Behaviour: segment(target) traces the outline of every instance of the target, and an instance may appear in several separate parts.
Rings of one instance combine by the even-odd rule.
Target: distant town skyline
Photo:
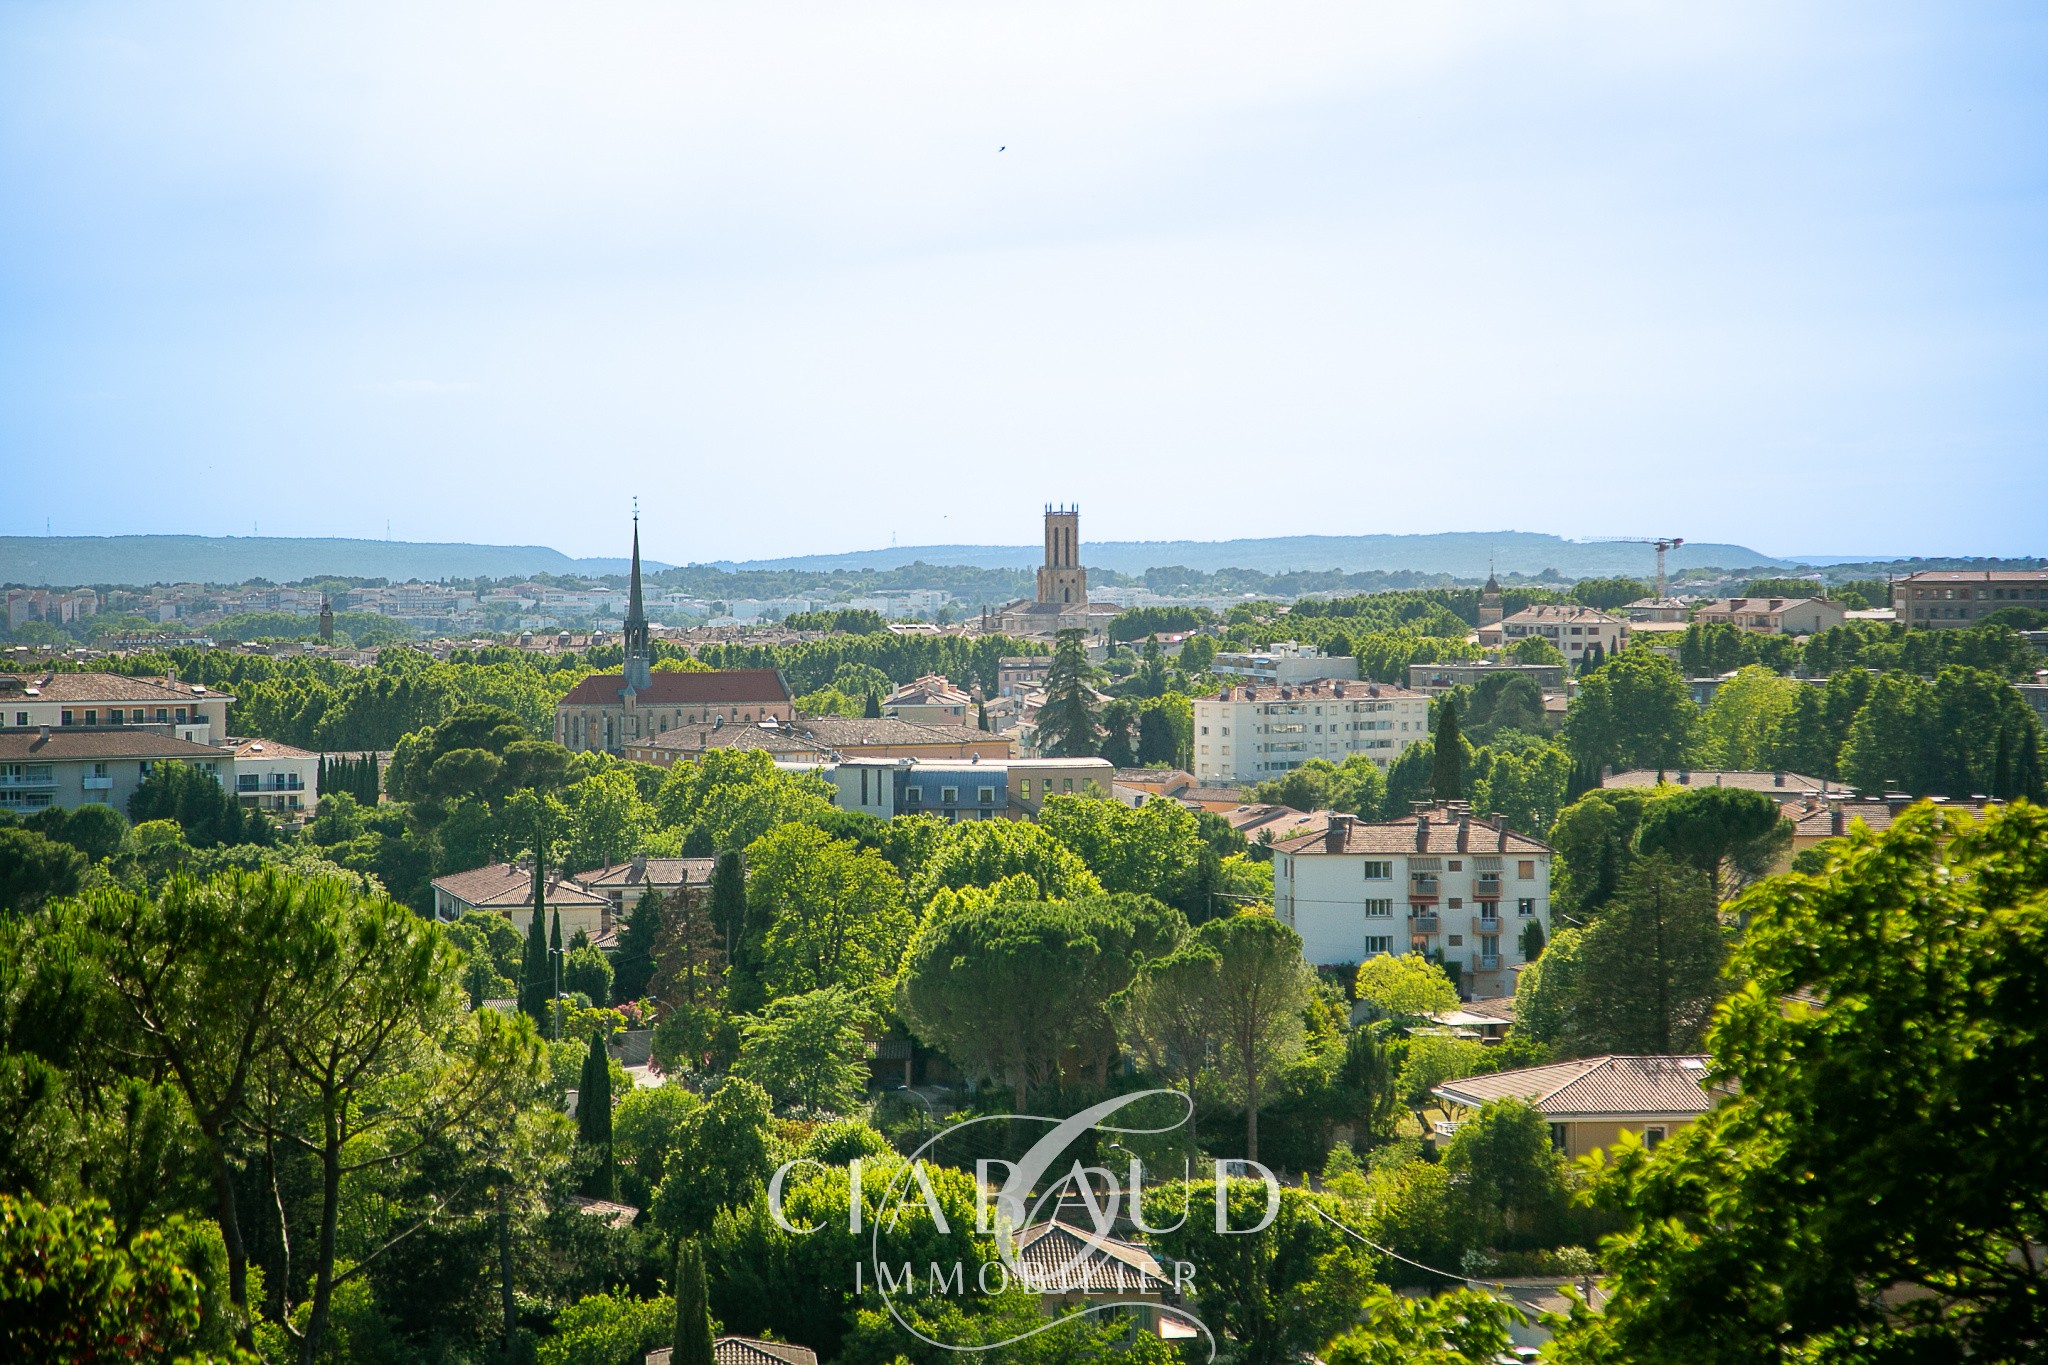
[[[1568,536],[1677,534],[1791,556],[2040,554],[2048,483],[2048,145],[2048,14],[2028,5],[1163,6],[1158,4],[723,8],[632,0],[597,11],[482,2],[304,11],[240,3],[20,5],[0,9],[0,535],[251,534],[548,545],[574,556],[615,556],[636,493],[669,561],[752,560],[908,544],[1029,544],[1040,501],[1080,501],[1090,542],[1488,530],[1507,525]]]

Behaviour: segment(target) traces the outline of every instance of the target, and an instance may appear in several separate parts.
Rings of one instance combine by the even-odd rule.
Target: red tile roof
[[[659,670],[652,673],[649,688],[637,695],[637,704],[644,707],[703,705],[789,704],[791,695],[776,669],[743,669],[714,671],[687,671]],[[624,687],[623,674],[603,674],[587,676],[561,700],[563,705],[615,705],[621,703]]]
[[[1643,1056],[1609,1055],[1446,1081],[1432,1092],[1451,1102],[1477,1108],[1491,1101],[1511,1098],[1524,1101],[1553,1120],[1703,1113],[1713,1106],[1714,1097],[1705,1087],[1709,1062],[1705,1056]]]
[[[1353,819],[1347,826],[1343,847],[1337,851],[1327,848],[1327,814],[1324,828],[1274,840],[1274,850],[1296,854],[1319,854],[1332,851],[1350,854],[1482,855],[1487,854],[1551,853],[1549,847],[1537,839],[1506,829],[1496,830],[1484,817],[1470,817],[1465,847],[1458,846],[1458,817],[1440,808],[1426,817],[1413,816],[1392,822],[1369,823]],[[1427,831],[1418,835],[1418,822],[1425,818],[1429,821]]]

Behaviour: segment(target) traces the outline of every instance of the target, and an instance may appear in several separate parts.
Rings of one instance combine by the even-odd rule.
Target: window
[[[1667,1135],[1667,1128],[1663,1125],[1651,1125],[1644,1128],[1642,1134],[1643,1142],[1646,1149],[1653,1151],[1664,1141]]]
[[[1463,870],[1463,860],[1453,859],[1448,862],[1448,870],[1454,872]]]
[[[1063,794],[1070,794],[1073,790],[1073,779],[1070,777],[1062,779],[1062,790]]]
[[[992,804],[995,799],[995,788],[991,786],[983,786],[978,789],[978,799],[981,804]]]
[[[1522,879],[1533,879],[1535,875],[1535,860],[1519,860],[1517,864],[1517,876]]]
[[[1367,957],[1390,954],[1393,950],[1391,936],[1377,936],[1369,935],[1364,938],[1363,945],[1363,954]]]
[[[942,787],[940,794],[942,804],[958,804],[958,787]]]
[[[1565,1124],[1554,1123],[1549,1126],[1552,1149],[1564,1153],[1567,1149],[1567,1128]]]
[[[20,727],[25,727],[29,725],[29,713],[25,711],[16,712],[16,725]]]
[[[1462,908],[1462,898],[1458,897],[1450,897],[1447,907],[1454,910]],[[1457,865],[1453,864],[1454,868]]]
[[[1023,801],[1029,801],[1031,797],[1031,780],[1028,776],[1019,779],[1019,798]]]
[[[1393,910],[1393,900],[1384,898],[1366,899],[1363,903],[1363,912],[1368,917],[1391,917]]]
[[[1364,880],[1390,880],[1392,876],[1392,863],[1388,861],[1367,861],[1362,864]]]
[[[98,713],[96,709],[87,709],[85,712],[85,724],[89,726],[98,724]]]
[[[67,726],[75,724],[74,713],[69,709],[64,709],[61,713],[61,724]]]
[[[1479,936],[1480,951],[1483,956],[1499,956],[1499,937],[1496,933]]]
[[[1455,947],[1462,946],[1462,935],[1456,934],[1448,935],[1448,946]]]
[[[1517,909],[1518,915],[1527,917],[1536,914],[1536,903],[1534,898],[1525,898],[1517,899]]]

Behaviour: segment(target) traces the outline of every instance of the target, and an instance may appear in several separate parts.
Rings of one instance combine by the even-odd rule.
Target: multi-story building
[[[1034,817],[1048,797],[1062,795],[1110,796],[1116,771],[1107,759],[1096,758],[960,761],[860,758],[820,766],[817,770],[835,785],[837,806],[887,819],[899,814],[930,813],[951,821],[1006,818],[1017,819]]]
[[[1564,654],[1568,663],[1576,663],[1596,643],[1608,657],[1627,647],[1630,636],[1630,622],[1609,613],[1573,604],[1542,604],[1530,606],[1502,620],[1497,626],[1480,628],[1477,641],[1486,648],[1510,648],[1525,638],[1536,637],[1546,639]]]
[[[1692,621],[1702,624],[1728,624],[1753,632],[1786,635],[1808,635],[1843,625],[1846,609],[1839,604],[1820,598],[1792,598],[1773,597],[1720,599],[1700,606],[1693,615]]]
[[[0,675],[0,725],[10,728],[41,727],[153,726],[202,745],[227,734],[227,710],[234,697],[199,684],[186,684],[173,679],[135,678],[105,673],[46,673],[38,675]]]
[[[1335,678],[1279,687],[1238,686],[1194,701],[1194,775],[1201,784],[1254,782],[1280,776],[1317,757],[1336,763],[1361,754],[1384,766],[1428,733],[1428,698],[1422,694],[1383,684]]]
[[[320,755],[291,745],[265,739],[231,739],[221,747],[234,757],[233,788],[242,804],[274,814],[310,816],[317,808],[317,790]]]
[[[1042,689],[1049,674],[1051,666],[1051,654],[1033,656],[1007,656],[1000,659],[998,666],[998,694],[1004,697],[1014,696],[1022,689],[1033,688]]]
[[[1301,934],[1305,958],[1316,966],[1356,963],[1379,954],[1422,953],[1458,972],[1462,993],[1477,999],[1512,993],[1515,969],[1524,963],[1528,926],[1538,924],[1549,939],[1552,850],[1542,842],[1456,808],[1439,806],[1398,821],[1371,824],[1340,813],[1329,815],[1325,827],[1273,842],[1274,915]]]
[[[533,869],[530,860],[523,859],[445,875],[432,881],[435,917],[448,923],[473,910],[504,914],[521,935],[528,933],[533,916]],[[598,946],[609,946],[614,929],[612,899],[584,888],[576,879],[555,870],[545,876],[541,903],[551,918],[559,914],[565,945],[579,929]]]
[[[898,688],[879,705],[884,715],[908,721],[937,725],[966,725],[977,701],[973,695],[955,686],[943,675],[927,674]]]
[[[1336,680],[1357,680],[1357,658],[1347,656],[1327,657],[1317,648],[1283,640],[1263,650],[1218,652],[1209,670],[1219,677],[1236,678],[1255,685],[1289,686],[1321,679]]]
[[[71,809],[90,804],[107,804],[125,813],[131,796],[159,763],[185,763],[231,784],[235,757],[222,750],[145,728],[38,728],[0,730],[0,809],[23,814],[53,806]]]
[[[839,758],[1008,759],[1014,746],[1009,737],[959,725],[934,725],[892,718],[813,717],[791,722],[772,720],[749,723],[685,724],[624,745],[625,758],[666,768],[677,761],[693,761],[712,749],[748,749],[764,751],[776,762],[815,763]]]
[[[2006,606],[2026,606],[2048,612],[2048,570],[1994,570],[1990,571],[1923,571],[1912,575],[1894,585],[1893,602],[1897,620],[1915,628],[1963,628]]]

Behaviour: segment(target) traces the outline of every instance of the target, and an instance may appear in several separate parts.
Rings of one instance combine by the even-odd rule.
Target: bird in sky
[[[1006,150],[1006,145],[1004,146],[999,146],[999,153]]]

